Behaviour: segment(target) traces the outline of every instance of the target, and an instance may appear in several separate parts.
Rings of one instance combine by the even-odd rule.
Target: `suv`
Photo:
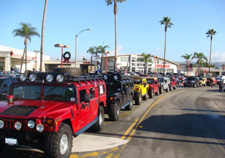
[[[132,77],[133,80],[134,78],[134,97],[135,103],[136,105],[140,105],[141,103],[141,99],[144,98],[142,99],[147,100],[147,98],[149,86],[147,83],[147,82],[146,78],[142,77]]]
[[[170,79],[170,85],[169,90],[172,91],[172,89],[176,90],[177,82],[176,78],[171,76],[169,77]]]
[[[161,95],[165,89],[166,93],[167,92],[169,91],[170,83],[170,78],[166,77],[159,77],[158,79],[160,83],[160,89],[159,90]]]
[[[153,97],[153,93],[156,95],[160,94],[159,93],[159,89],[160,85],[158,81],[157,77],[147,77],[146,79],[149,86],[149,92],[148,90],[149,96],[151,99]]]
[[[200,86],[200,84],[198,78],[194,77],[189,77],[185,79],[184,83],[184,87],[190,86],[188,87],[193,86],[195,88]]]
[[[101,76],[81,76],[77,77],[66,74],[50,73],[31,73],[26,76],[22,74],[19,77],[22,82],[16,82],[11,85],[8,98],[9,98],[9,102],[0,102],[0,151],[4,149],[5,144],[12,145],[29,145],[44,150],[44,155],[46,158],[53,157],[62,158],[60,157],[68,158],[71,154],[73,136],[77,136],[82,133],[90,127],[91,127],[96,131],[102,130],[104,123],[104,110],[106,106],[106,86],[104,80],[101,79]]]
[[[0,100],[7,100],[7,96],[6,98],[7,95],[11,84],[16,81],[16,78],[10,77],[3,77],[5,78],[0,78]]]
[[[207,79],[203,77],[201,77],[200,76],[199,81],[202,86],[206,86],[206,83]]]
[[[108,73],[103,75],[103,79],[104,79],[106,83],[107,93],[107,101],[106,112],[109,116],[109,119],[113,121],[115,121],[119,119],[120,110],[121,108],[125,108],[127,110],[132,110],[133,106],[133,88],[134,84],[133,81],[130,76],[126,76],[117,72],[109,73],[111,72]]]

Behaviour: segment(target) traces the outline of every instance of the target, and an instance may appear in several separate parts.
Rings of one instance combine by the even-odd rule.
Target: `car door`
[[[93,86],[89,87],[90,101],[89,106],[91,114],[90,116],[93,116],[90,118],[91,120],[95,119],[96,115],[97,117],[98,109],[98,101],[97,92],[97,88]]]
[[[85,87],[84,89],[80,89],[78,93],[79,102],[78,103],[78,108],[80,117],[79,121],[79,125],[81,129],[82,128],[88,124],[89,122],[90,110],[89,103],[86,103],[85,100],[85,94],[87,94],[87,90]]]

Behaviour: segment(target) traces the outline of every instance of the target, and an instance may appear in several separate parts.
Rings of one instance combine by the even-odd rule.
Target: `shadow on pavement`
[[[175,108],[171,108],[173,109],[187,111],[191,111],[204,112],[214,112],[221,113],[225,113],[225,111],[220,111],[208,110],[204,110],[200,109],[202,110],[198,109],[183,109]]]

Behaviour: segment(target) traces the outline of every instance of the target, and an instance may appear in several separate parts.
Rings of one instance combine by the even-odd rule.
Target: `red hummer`
[[[153,96],[153,92],[156,96],[157,95],[159,94],[159,90],[160,84],[158,81],[157,77],[146,77],[147,82],[149,85],[149,89],[148,94],[149,92],[149,97],[152,98]]]
[[[172,91],[172,89],[176,90],[177,82],[175,77],[170,76],[169,79],[170,77],[170,83],[169,90]]]
[[[67,74],[47,73],[30,73],[26,76],[24,75],[20,75],[21,82],[18,82],[11,85],[8,98],[9,98],[9,102],[0,102],[0,151],[4,148],[5,144],[12,145],[29,145],[44,150],[44,156],[47,158],[69,158],[71,152],[73,136],[79,135],[90,127],[97,132],[103,128],[104,120],[104,110],[106,106],[106,86],[104,80],[102,80],[100,76],[83,76],[75,77]]]

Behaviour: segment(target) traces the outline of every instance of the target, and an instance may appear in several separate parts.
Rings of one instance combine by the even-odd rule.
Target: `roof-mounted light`
[[[114,77],[114,80],[118,80],[118,76],[116,74]]]
[[[109,76],[105,75],[103,76],[104,80],[107,80],[109,78],[107,77]]]
[[[63,82],[64,78],[64,76],[60,74],[59,75],[58,74],[56,78],[57,82]]]
[[[53,81],[54,77],[52,74],[48,74],[46,77],[46,81],[51,82]]]
[[[34,81],[36,80],[36,75],[35,74],[31,74],[29,77],[29,80],[33,82]]]
[[[21,74],[20,76],[20,80],[23,81],[27,80],[26,79],[26,75],[25,74]]]

